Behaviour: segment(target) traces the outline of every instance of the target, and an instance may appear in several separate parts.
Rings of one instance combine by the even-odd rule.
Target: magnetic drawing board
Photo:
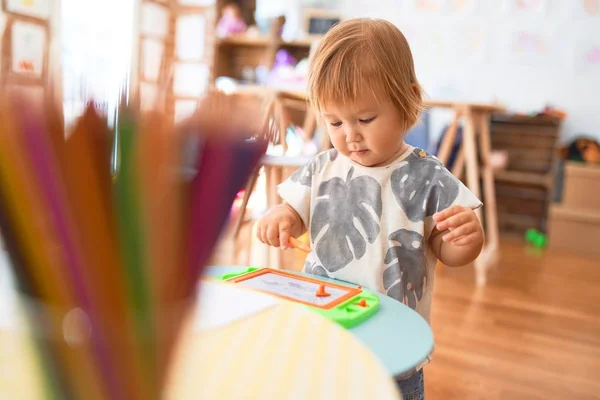
[[[239,272],[223,275],[220,279],[291,301],[302,304],[345,327],[350,328],[364,322],[379,310],[379,299],[376,294],[362,288],[339,284],[320,279],[319,277],[266,268],[246,268]]]

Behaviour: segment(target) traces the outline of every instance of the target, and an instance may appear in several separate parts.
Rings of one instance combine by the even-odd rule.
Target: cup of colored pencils
[[[111,125],[91,104],[69,132],[65,132],[59,105],[47,102],[42,105],[21,95],[2,93],[0,110],[0,229],[27,315],[48,399],[162,399],[172,354],[188,314],[195,305],[200,277],[226,223],[235,197],[259,163],[274,135],[269,103],[242,107],[239,99],[217,93],[208,93],[192,117],[177,126],[166,114],[152,111],[143,113],[133,104],[120,104],[115,122]]]

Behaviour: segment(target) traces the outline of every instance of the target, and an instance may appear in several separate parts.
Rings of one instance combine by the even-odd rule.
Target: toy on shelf
[[[273,63],[272,73],[278,75],[284,79],[293,75],[295,71],[295,66],[297,61],[286,49],[281,49],[276,52],[274,65]]]
[[[364,322],[374,315],[379,309],[380,302],[378,297],[375,293],[365,290],[361,287],[347,286],[314,276],[267,268],[258,268],[250,267],[238,272],[224,275],[217,279],[230,282],[288,300],[302,304],[346,328],[351,328]]]
[[[537,248],[546,248],[548,241],[547,235],[535,229],[528,229],[525,234],[525,238],[526,242],[532,245]]]
[[[591,137],[579,136],[566,145],[559,148],[559,156],[566,161],[576,161],[596,164],[600,164],[600,143]]]
[[[537,113],[537,116],[545,116],[553,118],[557,118],[563,120],[567,118],[568,114],[564,110],[548,105],[543,108],[541,112]]]
[[[222,16],[219,20],[217,26],[217,36],[223,38],[238,34],[242,34],[246,32],[247,26],[242,17],[240,7],[235,3],[231,3],[224,6],[222,10]]]
[[[274,87],[285,88],[292,90],[305,90],[307,75],[307,69],[306,65],[308,61],[305,59],[300,60],[300,63],[287,49],[279,49],[275,55],[275,60],[269,75],[268,86]]]

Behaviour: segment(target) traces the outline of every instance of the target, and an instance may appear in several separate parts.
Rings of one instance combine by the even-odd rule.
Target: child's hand
[[[450,232],[445,234],[442,238],[444,242],[452,244],[456,246],[468,246],[482,243],[483,239],[483,229],[480,222],[475,213],[472,209],[463,206],[455,205],[433,215],[433,219],[437,222],[436,229],[441,232],[448,230]]]
[[[289,205],[283,204],[272,208],[262,219],[258,221],[257,228],[257,237],[261,242],[275,247],[279,247],[283,250],[288,249],[290,236],[298,237],[302,232],[303,226],[303,222],[296,212]]]

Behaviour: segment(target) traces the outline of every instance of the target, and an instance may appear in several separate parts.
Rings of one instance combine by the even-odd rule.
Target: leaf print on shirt
[[[291,181],[299,183],[305,186],[312,187],[312,179],[316,171],[321,172],[328,159],[332,161],[336,159],[338,154],[337,150],[333,149],[328,151],[323,152],[316,156],[314,159],[298,169],[295,173],[290,176]]]
[[[315,242],[315,251],[324,268],[330,272],[334,272],[346,266],[354,259],[360,259],[365,255],[367,242],[374,243],[380,231],[379,223],[382,215],[382,208],[381,187],[375,179],[369,176],[363,176],[353,179],[354,167],[349,170],[346,180],[336,177],[321,183],[319,187],[311,221],[311,236]],[[364,230],[364,234],[359,230],[358,225]]]
[[[389,267],[383,271],[383,280],[384,288],[388,296],[402,302],[413,309],[421,299],[427,282],[427,266],[423,246],[423,236],[417,232],[404,229],[400,229],[390,234],[389,240],[396,243],[393,247],[389,248],[385,256],[385,263]]]
[[[422,158],[415,154],[421,150],[415,150],[392,174],[391,178],[392,190],[399,205],[405,212],[410,221],[415,222],[421,221],[437,212],[447,208],[455,201],[459,193],[459,181],[452,175],[445,171],[440,161],[430,156]]]
[[[314,160],[301,167],[295,172],[290,176],[290,180],[294,182],[299,183],[302,185],[310,187],[312,186],[312,179],[315,172],[315,160]]]
[[[328,277],[327,271],[320,265],[319,266],[316,262],[311,263],[307,261],[304,266],[304,271],[302,272],[309,274],[319,276]]]

